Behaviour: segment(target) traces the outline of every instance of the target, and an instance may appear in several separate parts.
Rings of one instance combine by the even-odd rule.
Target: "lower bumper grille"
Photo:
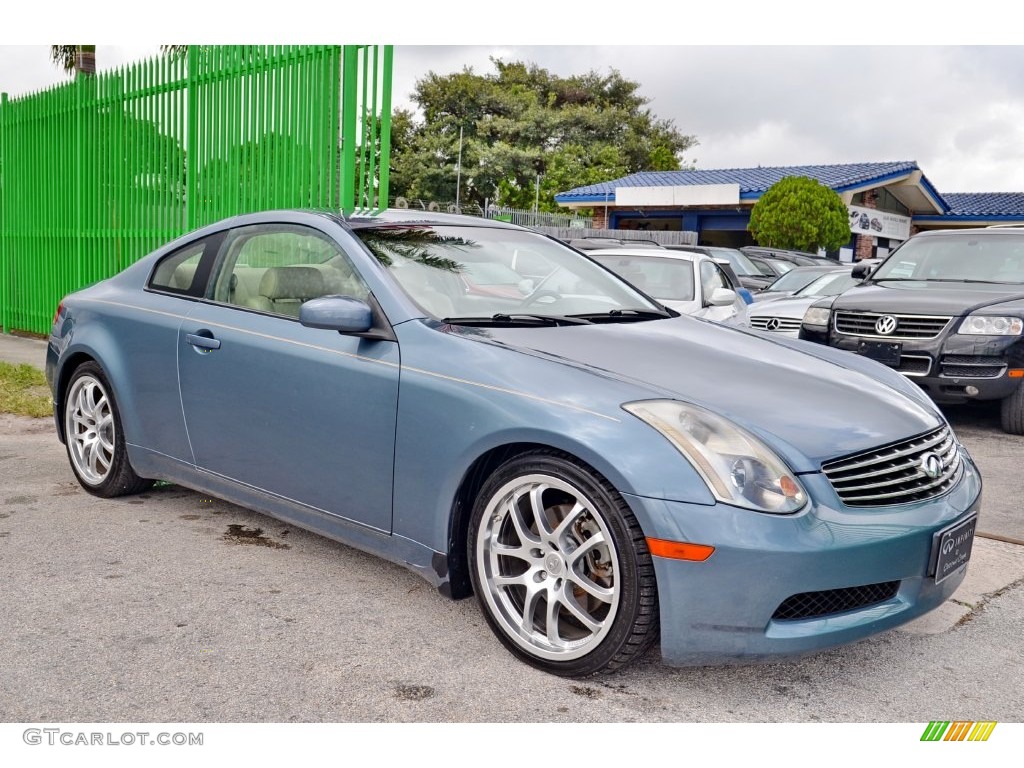
[[[927,376],[931,368],[931,358],[925,355],[901,355],[898,371],[908,376]]]
[[[887,582],[862,586],[796,594],[783,601],[772,616],[772,620],[789,621],[826,616],[866,607],[890,600],[898,593],[900,581]]]
[[[955,378],[997,378],[1002,375],[1006,368],[1003,358],[991,356],[946,355],[941,359],[940,376]]]

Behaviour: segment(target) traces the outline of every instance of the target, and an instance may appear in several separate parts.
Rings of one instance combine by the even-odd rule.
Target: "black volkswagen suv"
[[[865,281],[833,299],[822,299],[806,311],[799,337],[870,357],[893,368],[915,381],[936,403],[959,403],[975,400],[1001,400],[1002,428],[1011,435],[1024,433],[1024,229],[990,228],[918,233],[891,254]]]

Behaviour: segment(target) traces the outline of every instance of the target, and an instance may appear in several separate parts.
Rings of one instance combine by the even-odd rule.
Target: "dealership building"
[[[1024,224],[1024,193],[939,193],[914,161],[709,170],[643,172],[606,182],[580,187],[557,194],[554,200],[566,208],[593,210],[595,228],[656,231],[677,230],[698,232],[699,243],[736,247],[754,243],[747,229],[752,207],[772,184],[790,175],[812,178],[838,193],[850,212],[851,239],[838,253],[845,261],[883,255],[915,232],[934,229],[1015,224]]]

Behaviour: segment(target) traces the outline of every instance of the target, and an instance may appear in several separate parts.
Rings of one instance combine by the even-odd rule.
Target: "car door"
[[[180,328],[178,346],[180,391],[188,436],[197,467],[223,477],[386,532],[391,530],[392,484],[399,373],[399,350],[396,341],[367,339],[302,326],[297,319],[302,302],[322,295],[349,295],[366,300],[370,292],[336,241],[317,229],[291,224],[264,224],[233,229],[225,239],[204,302],[198,303]]]

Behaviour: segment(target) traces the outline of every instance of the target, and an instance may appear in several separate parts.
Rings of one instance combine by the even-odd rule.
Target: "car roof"
[[[587,256],[609,256],[652,257],[694,262],[702,259],[710,259],[706,255],[699,253],[670,250],[662,248],[654,248],[642,247],[636,248],[622,247],[593,250],[586,251]]]
[[[388,209],[372,215],[357,213],[347,216],[336,216],[354,229],[368,228],[381,225],[394,224],[434,226],[468,226],[527,231],[533,231],[511,223],[461,214],[452,214],[411,209]]]
[[[1002,225],[1000,226],[929,230],[916,233],[912,239],[950,236],[963,236],[967,237],[988,236],[992,237],[1009,236],[1021,236],[1021,227]]]

